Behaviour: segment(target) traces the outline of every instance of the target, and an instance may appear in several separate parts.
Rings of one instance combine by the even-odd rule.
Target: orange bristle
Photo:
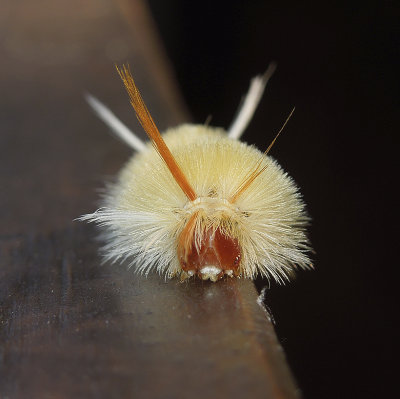
[[[135,83],[129,68],[123,64],[122,68],[116,67],[119,74],[124,84],[130,98],[130,102],[136,113],[137,118],[150,139],[155,148],[163,160],[178,184],[189,200],[193,201],[198,197],[191,185],[164,141],[147,108]]]
[[[240,196],[252,183],[259,175],[265,171],[268,165],[265,166],[260,169],[261,164],[263,159],[260,160],[252,173],[244,179],[242,183],[238,187],[234,194],[233,194],[229,200],[232,203],[236,202],[236,201]],[[279,136],[285,127],[295,110],[295,107],[294,107],[273,140],[264,153],[264,155],[268,155],[269,152]]]

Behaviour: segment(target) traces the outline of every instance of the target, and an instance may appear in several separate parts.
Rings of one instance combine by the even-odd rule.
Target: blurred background
[[[313,220],[309,234],[315,250],[314,261],[315,271],[298,273],[296,281],[284,287],[273,284],[267,290],[265,302],[275,318],[277,332],[291,367],[305,398],[370,398],[394,396],[397,373],[395,346],[398,336],[396,320],[398,315],[397,282],[394,277],[397,267],[397,227],[398,203],[395,192],[398,176],[395,172],[398,156],[394,140],[398,115],[399,28],[400,6],[390,1],[315,2],[237,1],[190,2],[182,0],[148,0],[148,4],[162,41],[170,63],[162,67],[177,80],[187,106],[186,111],[174,114],[159,109],[156,98],[145,99],[155,119],[167,121],[164,128],[184,118],[203,124],[211,114],[211,125],[228,127],[253,76],[262,73],[273,59],[279,66],[243,139],[263,150],[267,147],[293,107],[296,111],[271,153],[299,185]],[[135,68],[135,63],[146,44],[120,15],[137,1],[115,0],[13,2],[0,1],[0,85],[1,157],[4,168],[0,206],[5,235],[39,226],[43,230],[72,223],[78,207],[84,213],[91,210],[84,207],[96,200],[95,187],[100,187],[104,174],[115,174],[131,152],[105,133],[106,129],[94,117],[82,98],[83,91],[90,91],[111,107],[134,131],[139,129],[114,69],[114,63],[131,62],[140,87],[152,80],[159,60]],[[173,89],[160,83],[159,100],[183,101]],[[60,153],[71,158],[70,165],[57,164]],[[87,135],[79,141],[73,133],[87,128]],[[84,156],[90,152],[99,163],[88,162]],[[130,43],[132,31],[138,46],[131,50]],[[36,154],[44,147],[49,149],[40,160]],[[257,280],[257,286],[260,291],[268,282]],[[25,193],[21,196],[4,195],[5,186],[9,193]],[[43,203],[43,189],[49,202]],[[37,177],[32,180],[27,170]],[[24,164],[15,161],[24,158]]]

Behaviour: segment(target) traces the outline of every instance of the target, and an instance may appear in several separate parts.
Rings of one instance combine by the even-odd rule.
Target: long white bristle
[[[250,122],[259,103],[268,82],[276,68],[276,63],[271,63],[266,71],[263,75],[258,75],[251,80],[250,87],[248,91],[236,117],[228,130],[228,137],[235,139],[239,139],[240,138]]]
[[[110,127],[113,132],[118,137],[134,150],[140,152],[146,149],[145,143],[140,139],[125,125],[115,116],[109,108],[108,108],[95,97],[88,93],[85,95],[85,99],[95,112],[98,117],[108,126]]]

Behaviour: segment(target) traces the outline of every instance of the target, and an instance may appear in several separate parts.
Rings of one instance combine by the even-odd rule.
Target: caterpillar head
[[[200,197],[186,205],[187,216],[185,225],[178,237],[177,244],[177,253],[182,271],[181,276],[182,280],[195,275],[204,280],[216,281],[226,275],[231,277],[240,275],[242,252],[239,240],[239,231],[238,210],[225,199],[206,197]]]

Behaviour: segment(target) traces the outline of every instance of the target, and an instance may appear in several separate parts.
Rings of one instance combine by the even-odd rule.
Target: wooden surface
[[[167,281],[157,276],[141,277],[122,266],[100,265],[94,228],[72,220],[96,207],[96,188],[101,187],[103,176],[115,174],[129,156],[129,150],[106,134],[107,129],[93,116],[81,96],[86,90],[94,93],[105,102],[127,123],[140,131],[114,69],[114,64],[129,60],[148,106],[161,129],[187,119],[187,115],[146,9],[140,1],[52,1],[48,0],[11,2],[1,1],[0,122],[0,218],[0,398],[184,398],[209,397],[293,398],[299,396],[266,311],[258,305],[256,290],[250,280],[226,280],[216,283],[193,281],[183,284],[173,280]]]

